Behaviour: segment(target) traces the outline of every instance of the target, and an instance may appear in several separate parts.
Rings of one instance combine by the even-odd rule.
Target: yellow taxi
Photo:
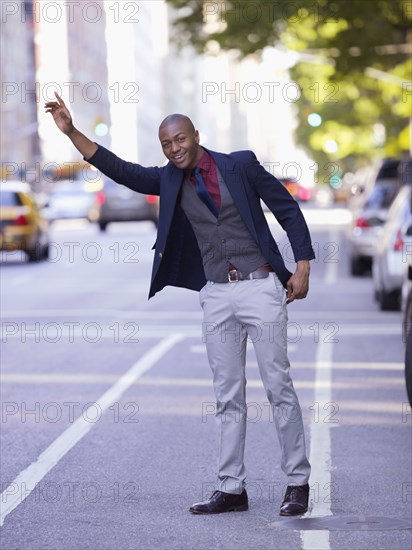
[[[35,262],[48,258],[49,248],[48,221],[42,216],[30,187],[27,183],[16,181],[4,181],[0,183],[0,250],[5,251],[16,251],[21,250],[26,253],[29,261]]]

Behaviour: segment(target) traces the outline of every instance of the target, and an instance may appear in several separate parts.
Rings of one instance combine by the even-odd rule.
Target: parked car
[[[404,274],[404,279],[402,287],[402,300],[403,322],[403,340],[405,344],[405,376],[406,388],[409,402],[412,408],[412,259],[409,254],[408,263],[405,267]],[[408,245],[412,246],[412,236],[408,241]]]
[[[407,257],[406,242],[412,235],[412,185],[402,185],[388,212],[387,219],[377,243],[373,260],[372,271],[375,296],[378,300],[381,310],[393,310],[400,309],[400,301],[405,262]],[[411,249],[408,254],[412,254]]]
[[[376,245],[387,216],[388,210],[402,184],[398,171],[400,160],[385,160],[375,172],[371,181],[365,182],[364,191],[361,198],[355,201],[352,223],[349,229],[348,237],[351,275],[362,275],[371,268]]]
[[[54,184],[49,194],[47,206],[44,209],[44,214],[50,222],[63,219],[86,219],[90,220],[90,214],[94,201],[96,190],[96,185],[79,180],[72,181],[70,180],[62,180]],[[102,187],[99,184],[97,188]]]
[[[26,253],[29,261],[35,262],[48,258],[49,250],[49,237],[47,220],[43,217],[40,211],[30,187],[27,183],[16,181],[6,181],[0,183],[0,250],[5,251],[14,251],[21,250]]]
[[[90,214],[90,218],[98,223],[101,230],[104,231],[109,223],[113,222],[136,221],[151,221],[157,226],[158,220],[159,200],[157,196],[151,195],[146,195],[135,192],[126,187],[115,182],[109,178],[103,177],[103,188],[96,193],[94,203]]]

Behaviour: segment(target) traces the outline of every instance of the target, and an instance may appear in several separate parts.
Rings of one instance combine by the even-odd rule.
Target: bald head
[[[161,123],[159,129],[159,138],[163,152],[168,159],[177,167],[184,170],[195,168],[203,153],[203,149],[199,146],[199,133],[195,128],[190,118],[185,115],[179,114],[170,114]]]
[[[181,123],[185,125],[189,131],[194,132],[195,128],[191,120],[188,116],[182,114],[174,113],[176,114],[171,114],[166,117],[161,123],[159,127],[159,131],[164,128],[172,124],[179,123]]]

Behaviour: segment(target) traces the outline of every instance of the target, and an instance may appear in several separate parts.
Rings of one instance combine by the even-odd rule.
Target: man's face
[[[165,156],[176,166],[181,169],[191,169],[195,167],[204,152],[199,145],[199,135],[197,130],[193,131],[188,123],[184,121],[175,121],[163,127],[159,131],[159,139]]]

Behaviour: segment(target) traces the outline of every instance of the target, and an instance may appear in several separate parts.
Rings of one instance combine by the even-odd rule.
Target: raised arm
[[[66,135],[70,138],[73,144],[86,160],[90,158],[94,155],[98,148],[97,144],[92,141],[74,127],[71,115],[62,98],[55,91],[55,94],[57,101],[50,101],[45,104],[46,113],[51,113],[58,128]]]
[[[118,157],[110,151],[92,141],[74,127],[71,115],[62,98],[55,91],[56,101],[50,101],[45,104],[46,113],[51,113],[55,122],[57,127],[66,135],[70,138],[73,144],[82,155],[85,160],[89,162],[109,177],[118,183],[122,184],[137,192],[154,195],[160,195],[160,175],[161,169],[157,167],[144,167],[138,164],[126,161]]]

